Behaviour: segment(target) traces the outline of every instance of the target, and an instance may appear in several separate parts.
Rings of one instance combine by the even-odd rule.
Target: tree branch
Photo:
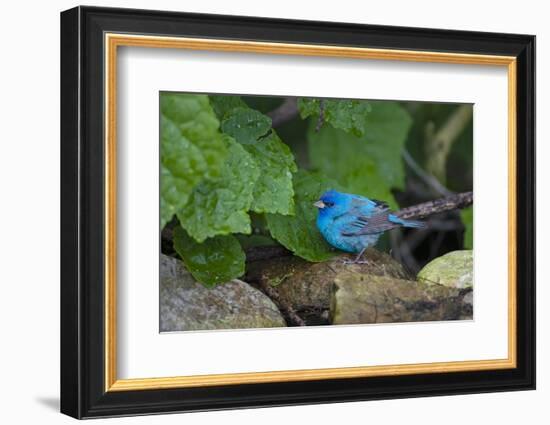
[[[432,136],[428,135],[425,146],[426,154],[426,170],[437,178],[444,184],[446,179],[446,163],[448,155],[454,142],[470,122],[473,115],[473,109],[471,105],[461,105],[453,112],[441,128]]]
[[[277,127],[291,120],[298,115],[297,98],[286,98],[284,102],[277,108],[267,114],[272,120],[272,127]]]
[[[396,216],[403,219],[421,219],[431,215],[457,209],[465,208],[473,203],[473,192],[464,192],[442,198],[408,207],[400,210],[395,213]]]

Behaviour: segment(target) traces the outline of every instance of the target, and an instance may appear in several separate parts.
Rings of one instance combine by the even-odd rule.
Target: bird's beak
[[[319,200],[317,201],[312,205],[315,206],[317,208],[321,209],[325,208],[326,205],[322,202],[324,201]]]

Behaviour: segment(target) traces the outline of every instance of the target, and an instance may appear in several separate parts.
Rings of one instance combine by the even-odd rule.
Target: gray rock
[[[344,271],[360,275],[366,275],[387,276],[405,279],[411,278],[401,265],[387,254],[373,249],[368,249],[362,258],[369,262],[365,264],[345,264],[344,261],[353,259],[354,255],[341,254],[328,261],[317,263],[311,263],[294,256],[279,257],[264,261],[252,262],[248,264],[247,280],[251,282],[257,282],[260,287],[268,286],[274,289],[282,303],[300,311],[308,311],[313,310],[322,315],[324,310],[328,310],[330,305],[331,289],[335,276]]]
[[[428,285],[433,284],[438,284],[454,288],[469,288],[473,287],[473,250],[463,250],[450,252],[433,260],[429,263],[419,272],[417,277],[418,281]]]
[[[212,289],[207,288],[195,281],[191,274],[186,271],[182,262],[178,260],[161,254],[160,265],[160,332],[199,330],[259,328],[276,327],[285,327],[286,323],[276,306],[265,294],[240,280],[235,280],[219,285]]]
[[[400,279],[386,276],[362,275],[351,272],[341,272],[335,278],[332,288],[330,314],[332,324],[355,324],[386,323],[472,319],[472,305],[469,296],[471,289],[464,289],[450,288],[440,285],[428,285],[409,280]]]

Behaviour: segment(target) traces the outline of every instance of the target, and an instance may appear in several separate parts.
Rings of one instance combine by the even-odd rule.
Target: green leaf
[[[343,100],[323,99],[323,120],[331,125],[335,128],[340,129],[358,136],[364,135],[368,130],[367,118],[371,110],[371,102],[363,100]],[[302,98],[298,100],[298,106],[302,119],[312,116],[318,118],[321,112],[321,99]]]
[[[263,213],[267,212],[288,215],[294,213],[294,202],[293,197],[294,193],[292,181],[292,173],[298,171],[292,154],[289,147],[281,141],[274,131],[269,136],[262,139],[253,144],[243,146],[254,158],[260,169],[260,176],[255,185],[253,196],[254,197],[251,208],[254,212]]]
[[[161,151],[160,155],[161,163],[160,171],[161,175],[161,228],[186,204],[193,189],[203,178],[214,178],[219,174],[227,153],[226,148],[222,135],[219,131],[219,123],[210,105],[206,96],[199,95],[177,94],[162,93],[160,98],[161,110]]]
[[[240,96],[232,95],[209,95],[210,102],[218,118],[221,120],[225,117],[225,115],[233,109],[239,107],[247,107],[246,103],[242,100]]]
[[[309,261],[318,262],[329,259],[335,252],[322,236],[316,226],[317,210],[312,204],[328,189],[342,189],[337,183],[318,174],[300,170],[294,177],[295,199],[295,216],[285,216],[278,214],[267,214],[266,219],[271,235],[284,246],[299,256]]]
[[[243,275],[245,271],[245,255],[238,241],[233,235],[219,236],[207,239],[203,242],[199,243],[189,236],[185,230],[178,226],[174,232],[174,248],[184,261],[186,267],[196,280],[208,287],[212,287]]]
[[[254,187],[260,173],[259,169],[251,155],[239,144],[230,137],[224,134],[228,148],[228,156],[217,178],[209,180],[204,180],[194,188],[188,202],[178,213],[178,218],[182,226],[196,241],[201,242],[208,238],[218,235],[226,235],[232,233],[250,233],[250,218],[247,213],[252,204]]]
[[[473,249],[473,206],[464,209],[460,211],[461,218],[465,228],[464,239],[464,249]]]
[[[245,107],[233,108],[229,113],[226,113],[221,124],[221,128],[223,132],[231,136],[240,143],[244,145],[255,143],[259,138],[266,135],[271,128],[271,119],[265,115],[255,110]]]
[[[261,213],[267,212],[287,215],[294,213],[292,174],[297,168],[291,151],[287,145],[282,142],[275,132],[271,128],[271,119],[258,111],[245,107],[236,107],[225,113],[221,126],[223,132],[231,136],[245,148],[252,156],[260,168],[260,176],[255,185],[251,209],[256,212]]]
[[[402,152],[411,120],[407,113],[396,102],[372,102],[372,110],[366,120],[368,131],[363,137],[358,137],[335,128],[327,126],[316,132],[312,123],[308,133],[308,146],[311,165],[327,176],[337,181],[353,193],[388,202],[392,208],[398,208],[391,191],[392,188],[402,189],[404,185],[404,169],[402,159]]]

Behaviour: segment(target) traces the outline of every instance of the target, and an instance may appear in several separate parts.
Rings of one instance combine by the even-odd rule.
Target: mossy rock
[[[471,289],[450,288],[440,285],[428,285],[412,281],[385,276],[363,275],[342,272],[335,278],[332,288],[330,314],[331,324],[363,324],[455,320],[472,319]]]
[[[454,288],[469,288],[473,287],[473,250],[462,250],[450,252],[433,260],[424,267],[417,275],[417,280],[422,283],[429,285],[437,284]]]

